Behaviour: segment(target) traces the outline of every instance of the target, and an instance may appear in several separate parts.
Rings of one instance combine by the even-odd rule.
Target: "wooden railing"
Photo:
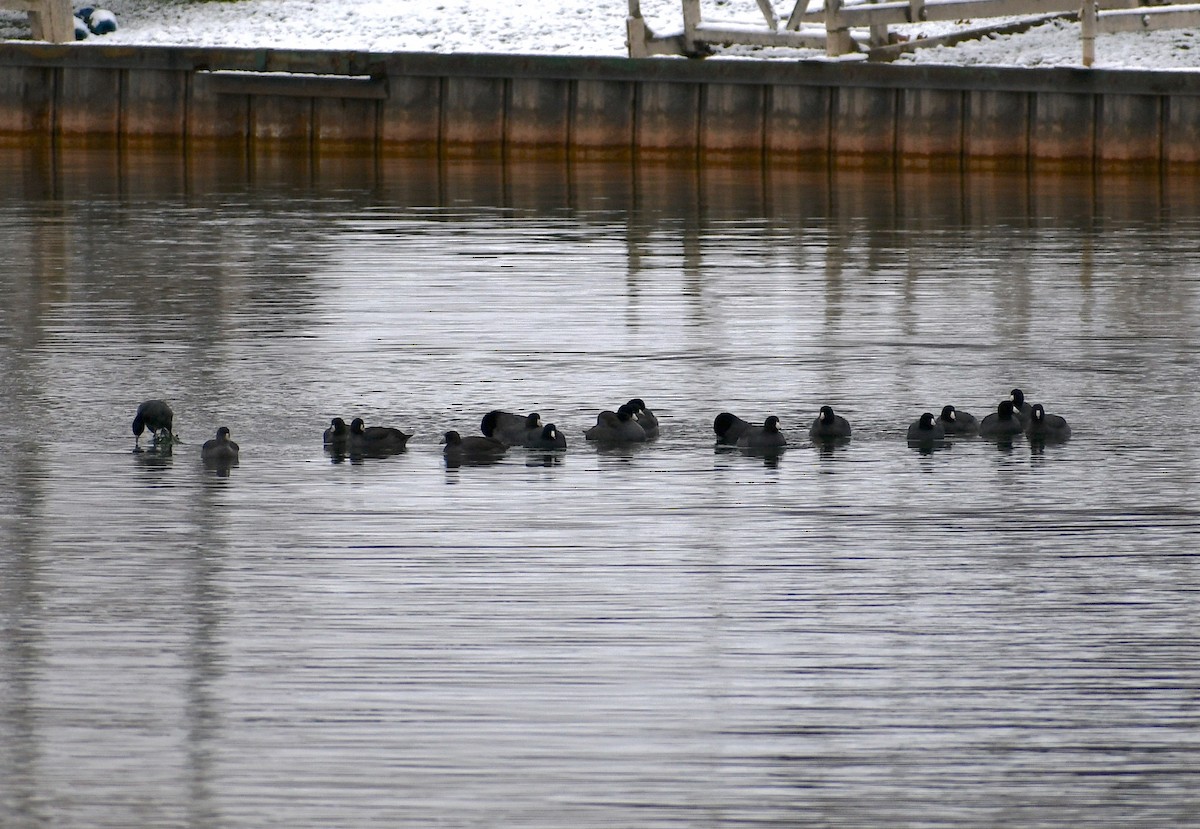
[[[1090,67],[1094,61],[1096,33],[1181,28],[1200,28],[1200,5],[1145,5],[1143,0],[1103,0],[1103,9],[1099,0],[1075,0],[890,0],[847,3],[843,0],[822,0],[810,6],[810,0],[797,0],[783,25],[769,0],[756,0],[765,23],[707,21],[702,19],[700,0],[681,0],[683,31],[661,36],[649,29],[641,14],[639,0],[630,0],[627,26],[630,57],[670,54],[704,57],[720,46],[741,45],[824,49],[829,57],[866,52],[869,59],[887,60],[907,51],[941,45],[950,45],[991,35],[1019,33],[1058,17],[1081,21],[1082,63]],[[964,25],[942,35],[906,41],[896,36],[889,27],[936,21],[964,21]],[[997,21],[982,25],[966,25],[971,21]]]

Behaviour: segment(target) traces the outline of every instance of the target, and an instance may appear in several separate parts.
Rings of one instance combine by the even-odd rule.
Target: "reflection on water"
[[[961,826],[1184,825],[1194,821],[1200,667],[1196,604],[1197,448],[1186,431],[1197,405],[1200,190],[1193,179],[1087,178],[408,161],[218,157],[0,151],[0,411],[7,426],[0,508],[0,824],[7,826],[849,825]],[[1035,446],[956,437],[934,452],[906,446],[907,424],[950,401],[982,416],[1014,385],[1072,422],[1070,442]],[[512,449],[495,464],[453,467],[437,442],[447,429],[476,434],[481,414],[494,408],[539,412],[568,435],[565,453]],[[334,416],[401,425],[415,435],[401,455],[343,458],[324,452],[320,434]],[[662,436],[638,447],[598,448],[582,439],[597,414],[637,395],[660,415]],[[789,447],[772,458],[714,447],[713,416],[726,409],[752,421],[777,413]],[[136,452],[128,424],[139,401],[157,396],[173,403],[180,442],[170,453]],[[199,444],[226,423],[242,445],[240,464],[220,475],[200,463]],[[806,428],[825,403],[852,421],[852,441],[814,447]]]

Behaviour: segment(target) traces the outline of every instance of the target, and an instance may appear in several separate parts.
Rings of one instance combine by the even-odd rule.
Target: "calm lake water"
[[[726,169],[476,162],[261,159],[0,151],[0,420],[0,823],[2,827],[336,827],[1184,826],[1200,824],[1200,446],[1192,433],[1200,406],[1200,179]],[[962,439],[934,453],[909,449],[904,430],[922,412],[950,403],[983,417],[1014,385],[1073,424],[1071,441],[1043,447]],[[444,429],[476,433],[482,413],[494,408],[539,412],[569,435],[559,457],[514,449],[497,465],[447,469],[437,442]],[[662,437],[634,450],[597,449],[581,438],[599,412],[638,395],[661,417]],[[414,432],[407,453],[389,458],[331,459],[320,434],[336,415]],[[756,421],[778,414],[791,446],[773,460],[714,449],[712,418],[724,409]],[[133,451],[133,409],[150,396],[170,400],[182,442],[169,457]],[[828,403],[854,423],[853,441],[828,452],[806,441],[807,424]],[[243,447],[240,465],[223,475],[200,464],[198,446],[223,424]]]

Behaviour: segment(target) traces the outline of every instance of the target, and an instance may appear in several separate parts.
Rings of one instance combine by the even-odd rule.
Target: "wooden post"
[[[873,23],[869,23],[868,44],[869,48],[876,48],[888,45],[889,37],[889,26],[885,23]],[[873,4],[879,0],[869,0],[869,4]]]
[[[871,24],[869,27],[869,47],[874,48],[887,45],[889,41],[889,27],[885,24]]]
[[[851,51],[851,40],[849,31],[841,19],[842,0],[825,0],[825,12],[826,46],[828,56],[835,57]]]
[[[697,50],[696,33],[701,17],[699,0],[682,0],[682,9],[684,29],[683,34],[684,49],[687,54],[695,54]]]
[[[1083,0],[1080,16],[1081,24],[1082,56],[1082,62],[1085,67],[1090,67],[1094,64],[1095,49],[1097,4],[1096,0]]]
[[[43,40],[51,42],[70,42],[74,40],[74,22],[70,0],[0,0],[0,7],[27,12],[30,18],[32,35],[35,40]]]
[[[640,10],[640,0],[628,0],[628,12],[626,20],[627,28],[627,49],[629,58],[643,58],[648,57],[648,51],[646,47],[646,39],[647,35],[645,23]]]

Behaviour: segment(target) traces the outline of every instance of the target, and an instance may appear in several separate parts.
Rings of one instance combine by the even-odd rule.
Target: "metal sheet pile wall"
[[[497,155],[598,158],[695,158],[707,163],[833,163],[838,165],[1131,167],[1200,168],[1200,73],[875,65],[858,62],[775,62],[484,55],[383,54],[157,47],[86,47],[24,43],[0,45],[0,142],[52,141],[67,145],[171,143],[226,144],[261,151],[361,152],[388,155]]]

